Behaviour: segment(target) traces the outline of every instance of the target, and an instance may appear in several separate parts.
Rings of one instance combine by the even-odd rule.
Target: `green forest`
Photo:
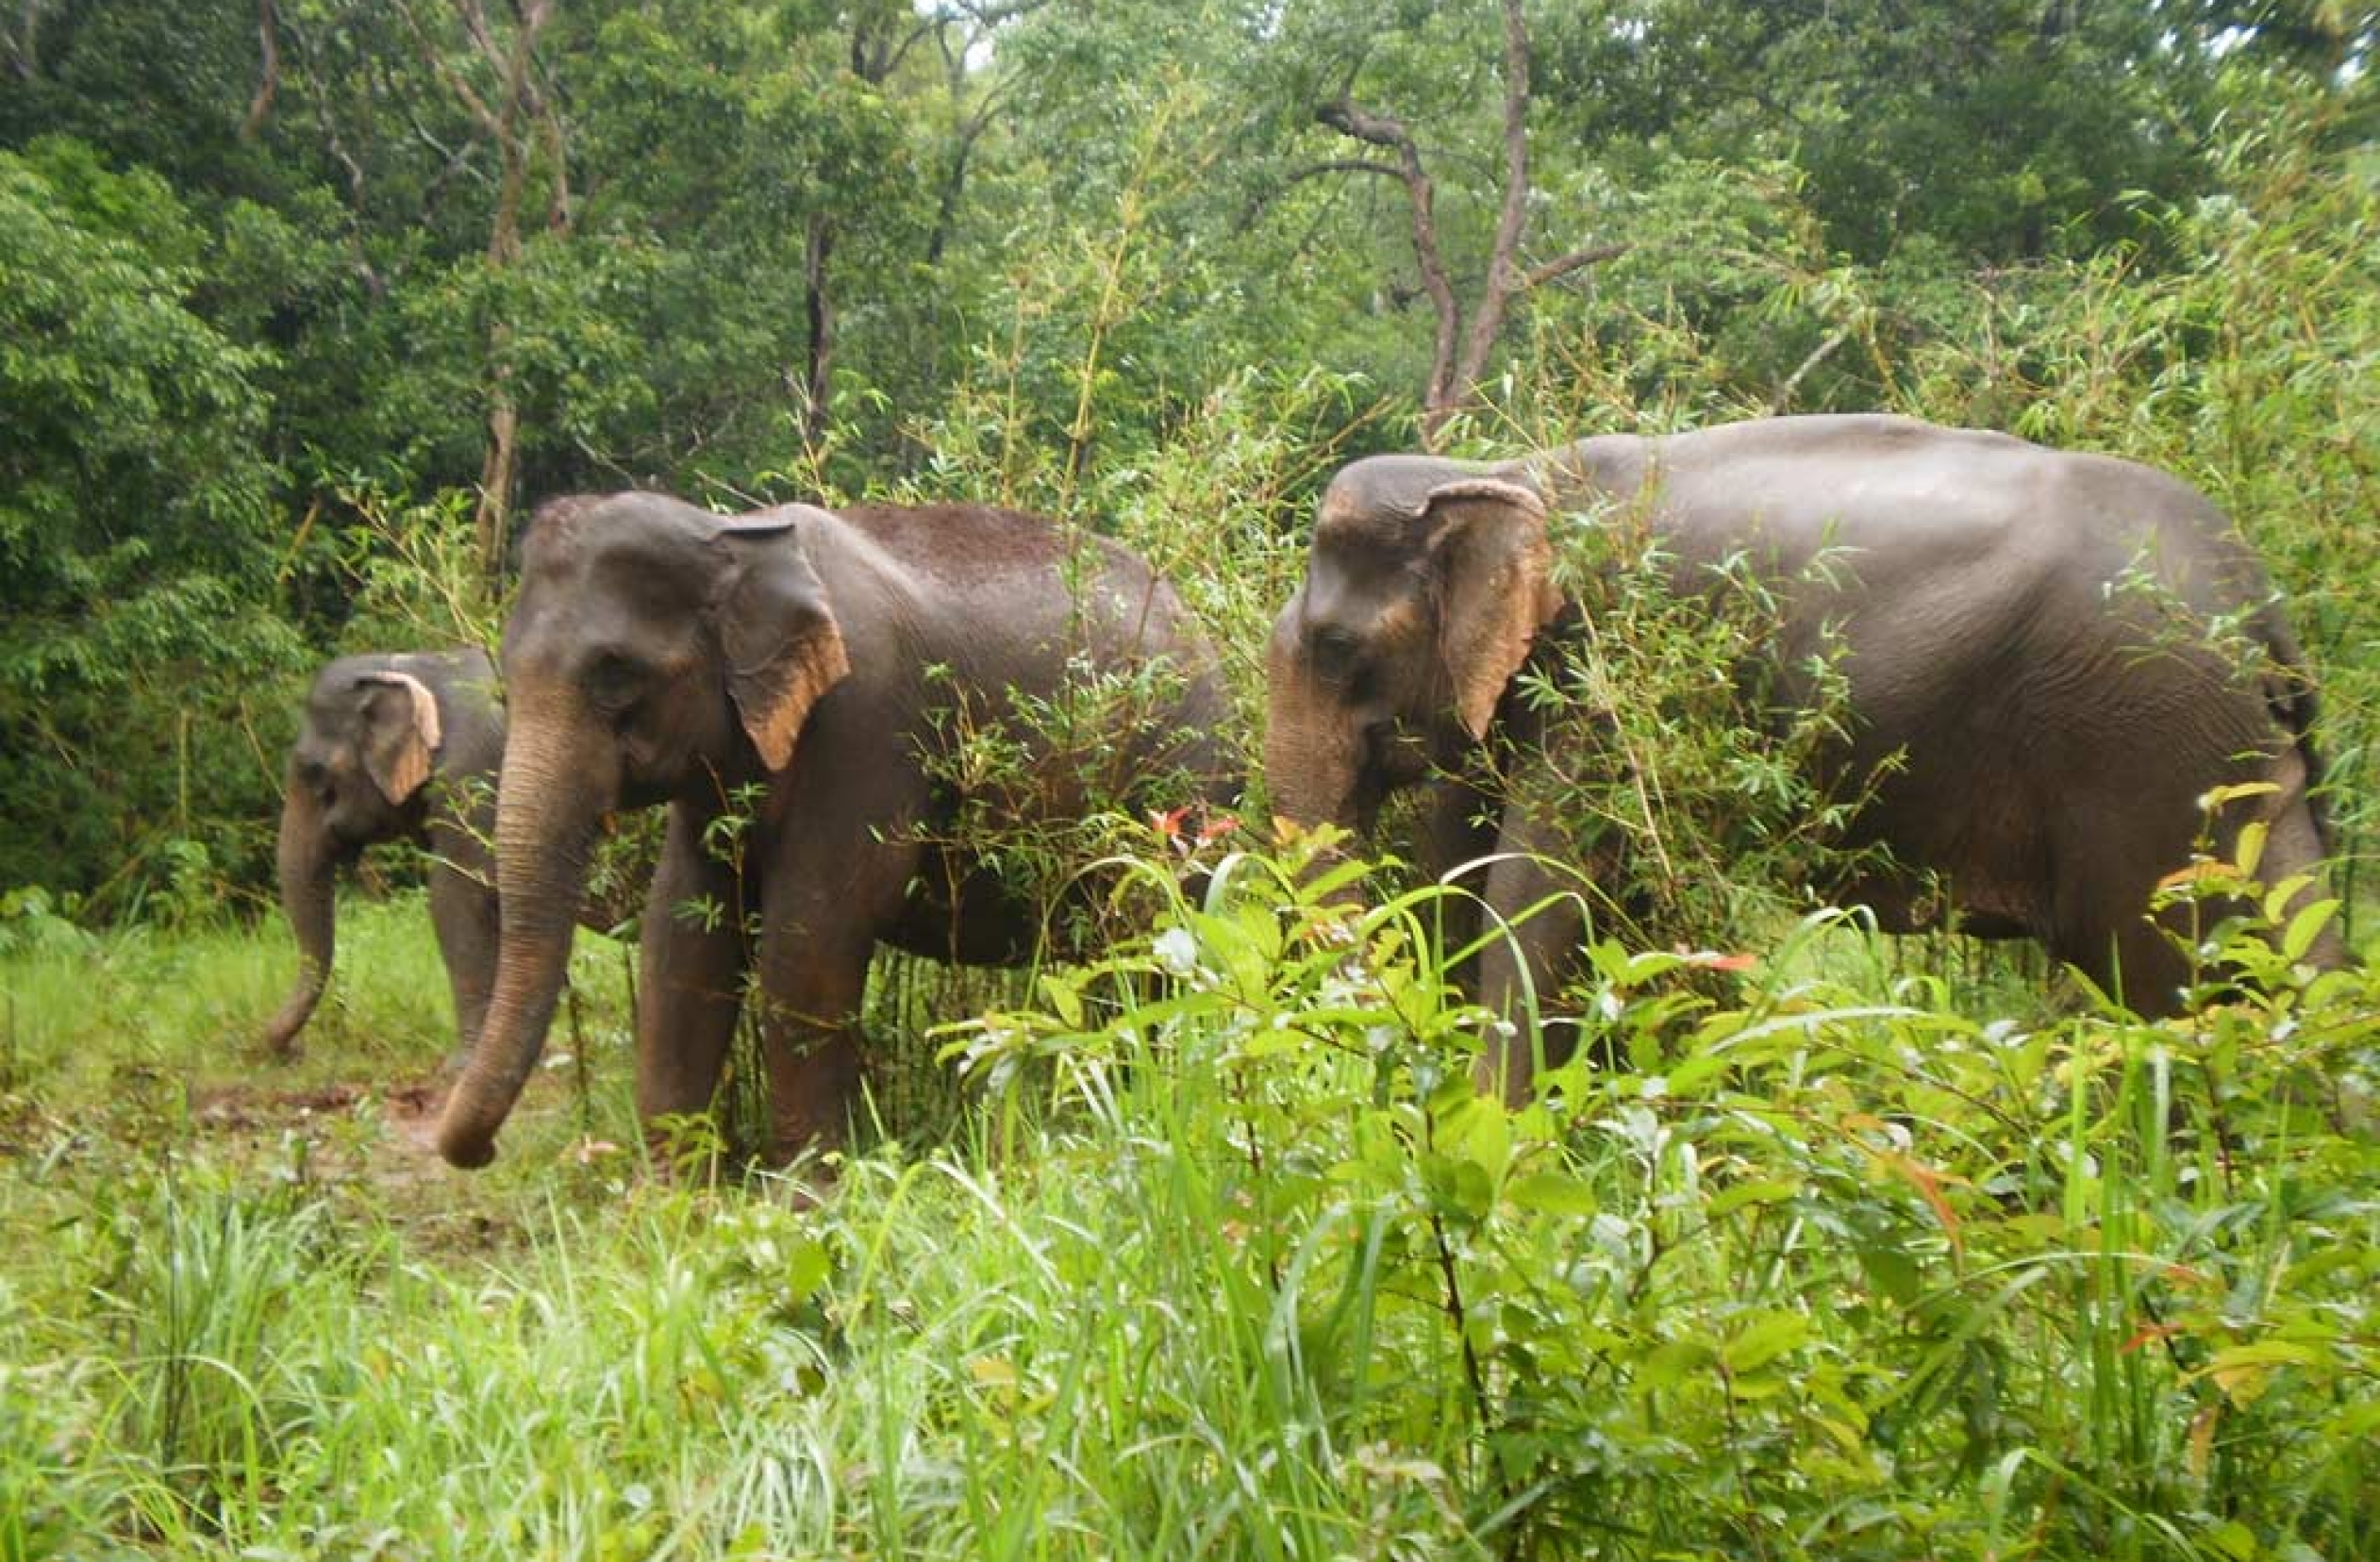
[[[2380,987],[2366,979],[2380,798],[2365,765],[2380,708],[2380,7],[2333,0],[18,0],[0,21],[0,1557],[2069,1558],[2341,1562],[2380,1554]],[[2219,825],[2272,788],[2214,788],[2195,855],[2155,890],[2189,1003],[2143,1014],[2032,944],[1883,932],[1824,893],[1852,809],[1809,780],[1847,716],[1819,699],[1783,727],[1746,711],[1743,667],[1779,655],[1775,599],[1716,613],[1632,563],[1556,551],[1564,590],[1600,582],[1590,653],[1515,696],[1565,742],[1538,796],[1578,968],[1515,1013],[1477,1004],[1477,972],[1529,939],[1430,872],[1414,807],[1367,839],[1291,828],[1267,764],[1268,651],[1336,473],[1390,452],[1502,464],[1589,436],[1664,436],[1807,413],[1891,413],[2157,468],[2213,501],[2262,560],[2272,592],[2213,616],[2210,643],[2287,614],[2325,869],[2290,877],[2274,829]],[[865,987],[864,1105],[847,1136],[774,1163],[758,1019],[740,1022],[709,1109],[640,1118],[638,910],[660,844],[657,809],[611,819],[551,1031],[494,1166],[450,1170],[434,1141],[464,993],[440,957],[465,840],[377,846],[338,891],[338,969],[296,1009],[284,797],[316,673],[352,655],[502,648],[541,506],[625,490],[735,518],[778,506],[1002,506],[1147,559],[1212,648],[1227,808],[1113,778],[1114,722],[1159,695],[1125,677],[949,736],[956,835],[1069,932],[1009,971],[879,956]],[[1064,829],[1024,828],[1015,804],[1057,777],[1106,776]],[[1473,1072],[1514,1037],[1545,1054],[1531,1100],[1476,1090]],[[703,845],[740,874],[747,816]]]

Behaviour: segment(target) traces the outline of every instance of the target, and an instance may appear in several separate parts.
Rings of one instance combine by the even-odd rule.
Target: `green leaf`
[[[1060,1020],[1070,1028],[1080,1029],[1083,1023],[1083,1011],[1079,994],[1073,981],[1060,972],[1043,972],[1040,980],[1040,992]]]
[[[2280,947],[2285,957],[2292,962],[2302,959],[2338,911],[2340,904],[2337,899],[2322,899],[2310,903],[2299,910],[2290,920],[2283,935]]]
[[[1602,1202],[1593,1188],[1584,1180],[1566,1172],[1540,1170],[1524,1172],[1509,1180],[1504,1189],[1505,1200],[1521,1210],[1557,1215],[1591,1215],[1602,1209]]]
[[[1706,1340],[1689,1338],[1664,1342],[1644,1354],[1638,1363],[1638,1383],[1646,1389],[1659,1389],[1676,1387],[1689,1377],[1708,1370],[1719,1358],[1719,1354]]]
[[[1722,1350],[1722,1358],[1733,1374],[1752,1373],[1787,1352],[1797,1348],[1808,1338],[1811,1331],[1809,1318],[1800,1313],[1779,1311],[1767,1313],[1734,1337]]]
[[[1717,1194],[1706,1204],[1706,1216],[1715,1221],[1748,1205],[1783,1203],[1802,1192],[1804,1183],[1797,1177],[1784,1177],[1737,1184]]]

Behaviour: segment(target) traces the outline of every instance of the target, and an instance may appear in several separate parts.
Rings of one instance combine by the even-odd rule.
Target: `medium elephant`
[[[264,1043],[275,1055],[288,1057],[325,991],[335,954],[335,872],[371,844],[408,839],[430,850],[427,901],[453,996],[460,1050],[475,1033],[487,1002],[497,945],[498,919],[490,836],[495,814],[493,791],[506,737],[494,667],[483,651],[350,656],[328,663],[310,685],[302,727],[289,754],[276,854],[281,902],[301,952],[298,984],[264,1029]]]
[[[1549,515],[1568,524],[1633,525],[1667,560],[1675,590],[1700,593],[1747,567],[1774,590],[1783,617],[1768,675],[1786,707],[1814,698],[1807,658],[1826,646],[1847,686],[1850,722],[1822,768],[1859,803],[1847,844],[1882,846],[1890,864],[1845,889],[1890,932],[1928,926],[1940,890],[1963,928],[1989,936],[2026,936],[2149,1013],[2177,1007],[2185,961],[2146,914],[2155,885],[2189,860],[2210,788],[2262,780],[2275,789],[2233,806],[2220,823],[2224,850],[2250,817],[2270,826],[2260,872],[2268,882],[2317,870],[2327,849],[2308,728],[2314,706],[2298,649],[2259,563],[2219,509],[2172,476],[2117,458],[2055,452],[2006,436],[1866,415],[1773,418],[1660,438],[1604,436],[1494,466],[1402,455],[1364,458],[1338,472],[1322,499],[1305,582],[1279,616],[1270,646],[1266,768],[1276,811],[1292,821],[1367,830],[1387,793],[1421,782],[1436,788],[1426,855],[1437,868],[1492,854],[1481,893],[1489,912],[1510,918],[1564,887],[1540,856],[1556,838],[1548,821],[1464,779],[1485,752],[1525,756],[1546,719],[1515,687],[1523,667],[1580,631],[1581,613],[1550,578]],[[1552,990],[1577,956],[1584,913],[1572,897],[1482,952],[1473,976],[1481,1002],[1509,1013],[1524,990]],[[1524,1096],[1534,1063],[1523,1039],[1482,1059],[1482,1082]],[[2336,963],[2344,951],[2326,934],[2314,956]]]
[[[949,830],[969,795],[947,757],[957,735],[1059,696],[1088,673],[1174,668],[1156,715],[1118,744],[1119,770],[1152,779],[1170,771],[1203,796],[1218,792],[1223,766],[1213,738],[1225,710],[1208,647],[1171,589],[1133,554],[1031,516],[977,506],[822,509],[795,504],[731,520],[657,494],[634,492],[550,502],[527,529],[521,592],[503,641],[511,718],[494,836],[504,922],[493,994],[469,1062],[447,1100],[436,1135],[441,1153],[458,1167],[482,1166],[538,1055],[560,989],[592,831],[608,810],[670,804],[667,838],[643,916],[638,1003],[638,1105],[643,1117],[704,1110],[720,1076],[748,975],[755,989],[775,1148],[789,1153],[840,1131],[859,1081],[856,1014],[876,945],[976,963],[1012,962],[1030,955],[1040,923]],[[1046,731],[1025,720],[1007,723],[1038,781],[1019,805],[1032,817],[1065,820],[1091,806],[1072,770],[1045,759]]]

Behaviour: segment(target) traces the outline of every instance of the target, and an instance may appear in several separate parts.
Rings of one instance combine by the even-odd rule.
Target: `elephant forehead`
[[[1471,468],[1442,459],[1406,455],[1388,455],[1363,458],[1346,466],[1333,478],[1318,508],[1317,540],[1363,541],[1374,545],[1418,545],[1426,523],[1430,493],[1444,484],[1473,474]]]
[[[524,573],[529,575],[560,573],[607,557],[624,557],[650,568],[686,567],[699,560],[704,545],[723,528],[719,518],[664,494],[630,491],[607,495],[571,495],[546,502],[532,519],[524,542]]]

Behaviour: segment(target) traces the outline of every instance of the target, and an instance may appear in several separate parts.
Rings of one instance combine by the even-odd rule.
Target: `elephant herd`
[[[1500,1012],[1561,987],[1585,943],[1584,915],[1524,789],[1486,783],[1565,739],[1522,686],[1587,626],[1553,566],[1557,527],[1624,528],[1690,601],[1749,573],[1775,600],[1767,696],[1773,708],[1815,701],[1820,647],[1849,705],[1819,781],[1860,789],[1849,845],[1876,847],[1832,894],[1900,932],[1943,919],[1983,937],[2028,937],[2143,1013],[2177,1007],[2188,960],[2149,914],[2153,893],[2205,835],[2206,794],[2239,788],[2214,821],[2216,851],[2260,824],[2264,881],[2316,880],[2327,850],[2307,674],[2271,583],[2228,520],[2186,484],[2143,466],[1893,417],[1772,418],[1663,437],[1601,436],[1496,465],[1381,455],[1343,467],[1322,494],[1304,582],[1277,618],[1269,648],[1264,779],[1274,815],[1366,833],[1392,792],[1426,789],[1418,857],[1434,873],[1468,872],[1477,914],[1514,924],[1467,972],[1478,1001]],[[318,676],[290,757],[279,870],[303,970],[267,1040],[286,1049],[320,998],[332,958],[331,870],[370,841],[410,834],[433,850],[430,901],[463,1045],[436,1142],[455,1166],[483,1166],[538,1056],[562,986],[592,845],[612,812],[668,804],[667,836],[641,917],[636,1096],[644,1118],[707,1107],[744,1003],[754,1005],[779,1153],[838,1136],[861,1076],[855,1016],[878,945],[980,964],[1027,956],[1043,921],[950,830],[968,781],[944,762],[953,733],[1036,708],[1085,675],[1163,673],[1152,716],[1117,739],[1115,762],[1154,798],[1223,800],[1236,789],[1215,655],[1172,588],[1131,552],[1028,515],[977,506],[782,507],[725,518],[651,492],[552,501],[530,523],[500,677],[476,652],[342,658]],[[1003,804],[1057,823],[1092,805],[1031,721],[1011,723],[1037,785]],[[1481,1058],[1480,1087],[1524,1098],[1536,1061],[1524,1030]],[[2346,951],[2327,928],[2308,958],[2337,965]]]

